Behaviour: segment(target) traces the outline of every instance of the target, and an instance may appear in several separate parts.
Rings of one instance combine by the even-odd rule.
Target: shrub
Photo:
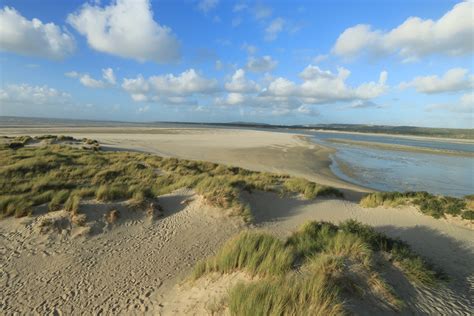
[[[430,194],[426,192],[407,192],[403,193],[397,192],[377,192],[366,195],[360,202],[360,205],[365,207],[389,206],[394,207],[405,204],[410,204],[415,206],[423,213],[431,216],[435,218],[439,218],[444,217],[446,213],[457,217],[462,214],[462,210],[473,207],[469,198],[462,199],[445,196],[438,196]]]
[[[474,219],[474,211],[470,210],[468,210],[461,213],[463,214],[461,216],[463,219],[473,221]]]

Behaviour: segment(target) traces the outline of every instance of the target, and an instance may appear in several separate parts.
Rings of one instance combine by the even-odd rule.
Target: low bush
[[[447,214],[454,216],[462,215],[463,210],[474,208],[474,203],[470,200],[468,196],[463,199],[445,196],[438,196],[425,192],[407,192],[403,193],[397,192],[377,192],[368,194],[360,201],[360,205],[364,207],[376,207],[380,206],[391,207],[395,207],[401,205],[413,205],[419,209],[423,213],[431,216],[435,218],[439,218],[443,217]]]

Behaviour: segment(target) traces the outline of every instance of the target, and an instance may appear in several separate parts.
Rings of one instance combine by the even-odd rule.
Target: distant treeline
[[[374,125],[352,124],[325,124],[303,125],[275,125],[259,123],[233,122],[231,123],[187,123],[185,124],[219,126],[234,127],[263,128],[278,128],[293,129],[316,130],[320,129],[323,130],[347,132],[374,133],[380,133],[417,136],[437,137],[466,139],[474,139],[474,129],[463,129],[441,128],[416,127],[412,126],[396,126]],[[178,124],[184,124],[177,122],[172,122]]]
[[[0,126],[5,127],[34,126],[32,125],[63,126],[94,126],[109,127],[113,126],[126,127],[151,127],[162,126],[183,127],[191,125],[196,126],[235,127],[266,129],[295,129],[310,130],[319,129],[333,131],[371,133],[380,133],[417,136],[438,137],[464,139],[474,139],[474,129],[431,128],[426,127],[404,126],[371,125],[357,124],[319,124],[297,125],[275,125],[262,123],[246,122],[213,123],[199,122],[131,122],[109,121],[80,120],[70,119],[44,118],[14,117],[0,116]]]

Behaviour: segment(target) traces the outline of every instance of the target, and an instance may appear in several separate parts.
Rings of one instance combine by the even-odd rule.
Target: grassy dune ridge
[[[310,199],[320,196],[343,196],[337,189],[317,184],[301,178],[294,178],[286,175],[258,172],[207,162],[161,157],[145,153],[101,151],[98,143],[92,140],[79,140],[65,136],[46,136],[33,138],[25,136],[5,140],[0,152],[0,217],[12,216],[21,217],[32,213],[35,206],[47,204],[50,211],[57,210],[63,207],[72,212],[79,212],[80,199],[96,199],[100,201],[128,200],[139,207],[148,199],[154,198],[181,188],[192,188],[214,206],[232,210],[234,214],[250,219],[250,211],[240,198],[242,190],[250,191],[254,190],[271,191],[284,195],[291,194],[301,194]]]
[[[216,255],[197,264],[191,278],[196,279],[211,272],[229,273],[239,271],[243,271],[258,278],[251,282],[241,283],[230,289],[227,304],[232,315],[339,315],[348,312],[345,302],[353,300],[373,300],[388,306],[395,311],[403,309],[404,305],[384,276],[383,267],[390,266],[400,270],[410,282],[420,285],[435,285],[440,275],[423,259],[414,253],[407,244],[399,240],[391,239],[368,226],[349,219],[338,226],[324,222],[309,222],[284,241],[265,233],[245,231],[228,241]]]
[[[474,195],[469,195],[462,198],[457,198],[446,196],[439,196],[424,192],[377,192],[366,195],[360,202],[361,206],[370,208],[380,206],[391,207],[395,207],[403,205],[412,205],[418,208],[423,213],[431,216],[435,218],[441,218],[448,214],[455,217],[459,216],[463,219],[472,221],[474,218]]]

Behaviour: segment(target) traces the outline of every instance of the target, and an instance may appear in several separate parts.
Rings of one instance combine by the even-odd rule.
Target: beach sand
[[[246,227],[240,220],[223,216],[221,211],[208,206],[190,190],[181,190],[158,199],[165,209],[165,218],[149,221],[140,213],[121,219],[117,225],[100,229],[88,238],[66,228],[61,234],[40,235],[36,229],[41,216],[57,216],[49,214],[21,219],[10,218],[0,221],[1,310],[6,314],[17,312],[21,314],[54,312],[66,314],[103,312],[107,314],[127,313],[174,314],[189,311],[193,314],[206,310],[205,305],[212,301],[214,288],[208,284],[200,289],[191,287],[187,292],[179,284],[197,261],[215,253],[225,240]],[[58,134],[98,139],[106,150],[134,150],[181,158],[212,161],[256,170],[286,173],[343,189],[348,200],[324,199],[308,201],[297,198],[283,198],[271,193],[244,194],[242,198],[251,205],[255,220],[252,226],[285,237],[307,220],[322,220],[336,222],[352,218],[373,226],[380,231],[408,242],[413,248],[447,273],[452,280],[434,289],[400,286],[410,311],[419,314],[468,315],[474,308],[472,301],[474,285],[474,234],[472,229],[449,220],[438,220],[424,215],[410,207],[364,209],[357,204],[358,198],[368,190],[339,180],[329,171],[331,149],[310,143],[300,136],[274,132],[226,129],[109,127],[103,128],[0,128],[0,136]],[[112,206],[94,204],[86,206],[92,210],[99,211]],[[181,203],[190,197],[194,200],[188,204]],[[203,302],[192,297],[207,297]]]

